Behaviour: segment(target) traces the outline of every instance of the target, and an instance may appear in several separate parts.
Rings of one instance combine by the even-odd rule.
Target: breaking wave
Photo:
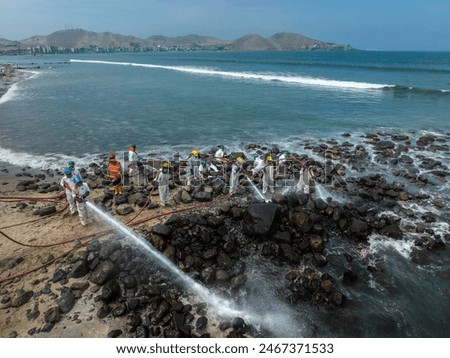
[[[251,72],[244,72],[224,71],[207,68],[183,66],[171,66],[123,62],[104,61],[94,60],[79,60],[71,59],[70,62],[77,63],[84,63],[129,66],[168,70],[192,74],[199,75],[220,76],[220,77],[237,79],[254,80],[285,83],[309,86],[318,86],[326,88],[363,90],[382,89],[392,87],[391,85],[383,84],[361,82],[334,80],[322,78],[314,78],[305,76],[301,76]]]

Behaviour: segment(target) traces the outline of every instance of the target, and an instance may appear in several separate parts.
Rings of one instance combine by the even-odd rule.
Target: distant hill
[[[249,34],[234,41],[229,44],[228,49],[235,51],[250,51],[271,50],[275,50],[277,49],[274,43],[271,42],[271,41],[256,34]]]
[[[130,44],[136,44],[140,46],[145,46],[146,42],[140,38],[115,34],[109,32],[99,33],[77,29],[75,30],[64,30],[58,31],[46,36],[34,36],[24,40],[20,41],[23,46],[35,47],[36,46],[51,46],[72,49],[70,48],[76,49],[94,47],[101,47],[105,48],[110,47],[130,47]]]
[[[147,39],[147,45],[151,44],[155,46],[163,46],[167,47],[180,46],[206,46],[204,47],[213,46],[221,46],[225,45],[229,43],[229,41],[222,40],[214,37],[202,36],[197,35],[193,34],[189,34],[189,35],[177,37],[156,36],[152,36]]]
[[[20,46],[20,42],[18,41],[12,41],[1,38],[0,39],[0,54],[2,53],[6,53],[17,50],[18,46]]]
[[[106,52],[117,52],[174,51],[197,51],[201,50],[216,51],[262,51],[275,50],[290,51],[313,50],[348,50],[353,49],[348,45],[339,45],[309,38],[299,34],[291,33],[278,33],[267,39],[256,34],[250,34],[235,40],[223,40],[218,38],[193,34],[177,37],[168,37],[160,35],[151,36],[146,39],[107,32],[99,33],[78,29],[70,29],[57,31],[49,35],[43,36],[35,36],[19,41],[11,41],[0,38],[0,53],[61,53]]]
[[[282,32],[284,33],[278,33],[268,38],[264,38],[258,35],[254,34],[247,35],[232,42],[229,46],[229,50],[240,51],[265,51],[269,50],[290,51],[312,50],[316,50],[320,49],[324,50],[351,49],[351,47],[347,45],[347,46],[338,45],[309,38],[299,34]]]

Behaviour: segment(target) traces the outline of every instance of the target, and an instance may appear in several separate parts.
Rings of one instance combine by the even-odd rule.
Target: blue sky
[[[35,35],[46,35],[58,30],[69,28],[80,28],[97,32],[107,31],[144,38],[153,35],[180,36],[190,34],[208,35],[230,40],[235,39],[250,33],[256,33],[266,37],[282,31],[299,33],[317,39],[342,44],[348,44],[360,49],[397,50],[438,50],[450,51],[450,0],[378,0],[374,1],[356,0],[93,0],[0,0],[0,38],[19,40]]]

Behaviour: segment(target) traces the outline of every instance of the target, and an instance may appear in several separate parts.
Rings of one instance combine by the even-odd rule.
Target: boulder
[[[89,278],[89,281],[98,285],[103,285],[108,279],[112,277],[115,271],[115,269],[114,265],[111,261],[107,260],[109,261],[102,261],[95,269],[91,274]]]
[[[40,216],[44,216],[52,214],[56,212],[56,206],[52,205],[50,206],[49,206],[36,210],[35,214]]]
[[[201,202],[205,202],[213,200],[212,199],[212,194],[210,192],[202,191],[204,192],[199,192],[194,195],[194,198],[199,201]]]
[[[59,307],[50,307],[44,314],[44,318],[46,323],[52,323],[54,324],[60,321],[61,316],[60,312]]]
[[[358,239],[365,239],[367,236],[369,232],[369,227],[367,223],[361,220],[357,219],[353,219],[350,225],[349,230],[353,237],[354,237]]]
[[[297,211],[299,212],[291,212],[289,216],[290,219],[297,228],[302,232],[306,233],[310,231],[313,227],[314,223],[310,216],[306,212],[302,211]]]
[[[171,233],[171,229],[168,225],[162,224],[157,224],[152,227],[152,233],[165,237],[170,237]]]
[[[75,298],[72,292],[69,288],[65,287],[64,286],[61,290],[61,294],[60,298],[56,301],[61,312],[64,313],[68,313],[74,307],[75,303]]]
[[[33,291],[26,291],[20,290],[12,300],[11,305],[13,307],[19,307],[25,304],[33,297],[34,293]]]
[[[135,210],[130,206],[121,206],[116,209],[116,213],[119,215],[123,215],[121,216],[127,215],[133,212]]]
[[[380,234],[386,236],[396,239],[401,239],[403,236],[403,234],[399,226],[395,224],[391,224],[391,225],[386,226],[379,231]]]

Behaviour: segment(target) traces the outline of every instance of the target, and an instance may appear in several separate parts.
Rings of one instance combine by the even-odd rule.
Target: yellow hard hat
[[[240,156],[239,155],[236,159],[239,163],[243,163],[244,161],[244,159]]]
[[[167,162],[163,162],[162,167],[165,168],[169,168],[169,163]]]
[[[271,155],[268,155],[266,158],[267,161],[272,161],[272,159]]]
[[[191,151],[193,152],[191,152],[193,156],[198,156],[199,154],[199,152],[195,149],[193,150]]]

